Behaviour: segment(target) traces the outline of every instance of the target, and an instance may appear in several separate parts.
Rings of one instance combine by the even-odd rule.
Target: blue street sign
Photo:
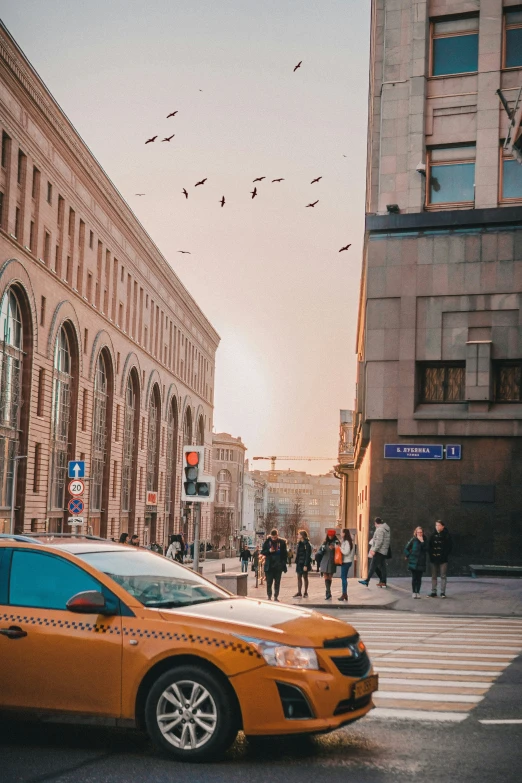
[[[71,514],[81,514],[84,509],[84,501],[79,498],[72,498],[68,503],[68,509]]]
[[[384,458],[389,459],[443,459],[443,445],[409,444],[385,444],[384,449]]]
[[[445,447],[445,451],[446,459],[451,460],[461,460],[461,445],[456,445],[452,444]]]
[[[85,477],[85,461],[80,460],[68,461],[68,477],[76,479]]]

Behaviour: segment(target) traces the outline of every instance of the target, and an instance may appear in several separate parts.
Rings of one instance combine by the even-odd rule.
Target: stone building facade
[[[213,544],[217,547],[236,548],[240,540],[243,524],[243,486],[245,466],[245,456],[247,449],[240,437],[236,438],[227,433],[213,433],[212,438],[213,453],[212,468],[213,474],[216,480],[215,501],[212,505],[213,520],[212,525],[212,532]]]
[[[366,227],[357,339],[358,375],[355,421],[355,466],[358,478],[357,523],[364,561],[372,517],[383,516],[391,525],[395,541],[391,572],[405,573],[400,551],[416,524],[431,529],[436,518],[444,519],[455,540],[452,571],[463,573],[470,562],[521,563],[522,552],[522,168],[511,148],[504,148],[510,122],[496,91],[501,89],[510,110],[514,112],[522,83],[522,5],[506,0],[372,0]],[[384,445],[437,446],[441,459],[406,459],[385,457]]]
[[[68,460],[85,460],[84,531],[115,538],[123,531],[139,533],[142,542],[166,540],[168,533],[182,530],[181,475],[182,444],[205,444],[209,470],[211,457],[215,353],[220,338],[115,188],[5,28],[0,27],[0,531],[68,531]],[[203,510],[203,528],[209,530],[210,512]]]

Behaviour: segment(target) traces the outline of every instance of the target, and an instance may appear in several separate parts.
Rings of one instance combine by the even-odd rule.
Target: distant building
[[[337,526],[338,522],[340,491],[339,481],[333,472],[321,475],[311,475],[304,472],[291,470],[277,471],[251,471],[254,478],[267,481],[267,508],[264,518],[264,530],[268,533],[270,528],[276,527],[294,543],[297,529],[308,529],[313,544],[318,544],[324,539],[326,530]]]
[[[223,545],[227,548],[235,547],[238,543],[243,528],[243,489],[245,454],[247,449],[240,437],[236,438],[227,433],[213,433],[213,449],[212,472],[216,480],[216,487],[215,500],[213,506],[212,543],[219,548]]]
[[[251,543],[255,543],[260,539],[259,532],[264,530],[264,522],[268,501],[268,485],[266,479],[261,479],[249,470],[248,459],[245,464],[243,487],[243,502],[242,535],[246,536]]]
[[[353,419],[354,415],[353,410],[341,409],[340,414],[339,445],[338,454],[339,462],[335,469],[341,481],[339,518],[341,527],[350,529],[355,532],[357,525],[357,473],[354,467]]]

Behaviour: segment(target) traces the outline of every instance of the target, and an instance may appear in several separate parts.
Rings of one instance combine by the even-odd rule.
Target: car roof
[[[47,537],[33,537],[29,534],[25,535],[2,536],[0,539],[0,546],[27,548],[32,545],[48,549],[57,549],[68,552],[72,554],[83,554],[93,552],[115,552],[113,551],[126,552],[135,551],[136,548],[102,539],[94,540],[81,539],[77,541],[67,537],[61,538],[56,538],[51,534]],[[150,551],[145,549],[141,549],[141,551]]]

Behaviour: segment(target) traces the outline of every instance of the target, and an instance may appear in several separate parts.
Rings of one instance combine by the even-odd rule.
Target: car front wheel
[[[236,738],[238,728],[236,711],[234,703],[217,677],[199,666],[186,665],[169,670],[158,678],[148,694],[145,709],[145,720],[148,733],[156,746],[177,759],[196,762],[214,759],[224,753]]]

